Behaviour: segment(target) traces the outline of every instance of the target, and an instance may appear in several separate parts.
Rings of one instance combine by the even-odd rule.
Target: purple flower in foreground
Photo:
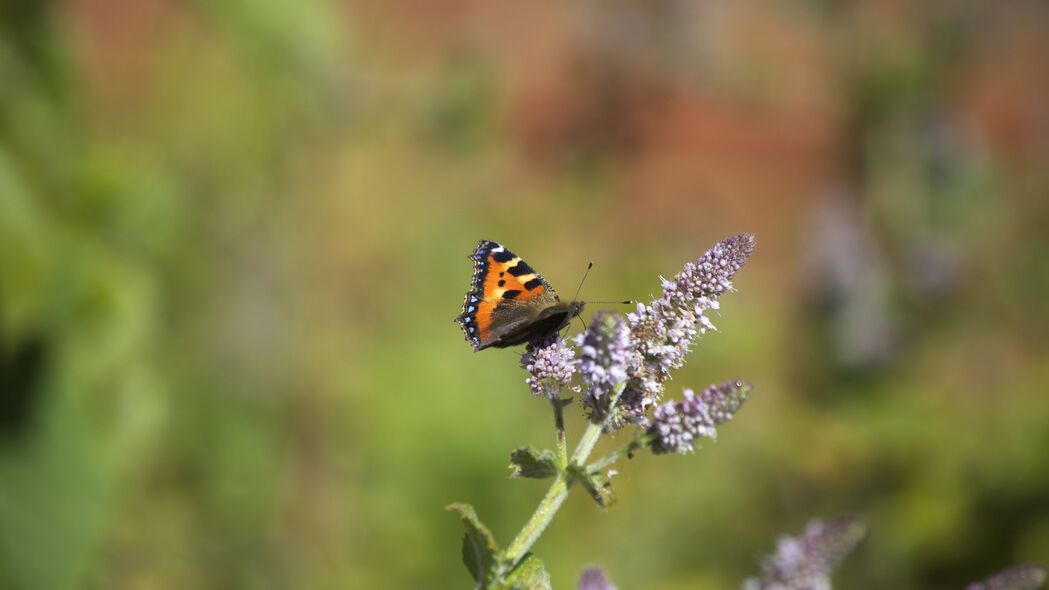
[[[830,575],[840,562],[860,544],[867,535],[867,526],[856,519],[847,517],[828,522],[813,520],[808,523],[803,534],[799,537],[784,536],[779,539],[775,553],[764,560],[760,579],[752,578],[745,581],[742,586],[743,590],[831,590]]]
[[[583,571],[580,578],[578,586],[578,590],[616,590],[616,588],[607,578],[604,573],[600,568],[594,567]]]
[[[716,427],[721,424],[730,420],[746,400],[750,390],[750,385],[738,379],[718,385],[711,385],[698,395],[686,388],[683,400],[668,402],[658,407],[653,414],[652,421],[647,434],[656,436],[651,449],[656,454],[663,454],[672,452],[687,453],[694,450],[694,440],[700,436],[716,440]]]
[[[1030,564],[1011,567],[981,582],[976,582],[969,585],[966,590],[1036,590],[1042,587],[1047,577],[1047,569],[1041,566]]]
[[[559,395],[561,388],[570,382],[575,370],[574,358],[575,354],[574,350],[568,346],[560,336],[551,336],[539,341],[529,343],[521,359],[521,365],[530,374],[526,380],[534,395],[556,399]]]
[[[731,280],[754,251],[755,241],[753,234],[742,233],[717,243],[695,262],[689,262],[672,280],[662,279],[662,296],[647,305],[639,304],[636,311],[628,315],[633,340],[642,360],[640,370],[634,375],[623,396],[624,422],[642,423],[647,409],[661,398],[665,382],[669,379],[671,371],[683,366],[685,357],[697,337],[715,327],[705,315],[706,310],[718,309],[717,299],[724,293],[732,289]]]
[[[629,327],[620,315],[609,312],[599,312],[594,317],[587,331],[577,337],[576,343],[580,348],[579,371],[588,388],[581,401],[591,414],[591,419],[600,419],[607,411],[610,396],[615,387],[626,381],[629,375],[635,370],[638,363],[637,354],[632,346]]]

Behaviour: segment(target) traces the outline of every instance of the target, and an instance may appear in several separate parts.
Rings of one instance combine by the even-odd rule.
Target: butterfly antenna
[[[593,261],[589,262],[586,270],[580,282],[576,292],[572,299],[574,301],[578,300],[578,296],[581,290],[582,286],[589,274],[589,273],[593,266]],[[585,303],[616,304],[630,305],[638,303],[633,300],[624,300],[622,301],[588,301]],[[583,325],[584,330],[589,329],[584,319],[580,316],[576,316]]]
[[[587,267],[574,295],[571,300],[575,301],[577,300],[582,287],[591,270],[593,266],[593,262],[589,260]],[[586,331],[588,327],[585,321],[582,317],[577,315],[576,316],[583,325],[583,330]]]
[[[587,268],[573,297],[572,300],[577,300],[582,286],[589,274],[589,273],[593,266],[593,262],[592,261],[588,263]],[[586,303],[615,304],[624,304],[629,305],[638,303],[637,301],[631,300],[624,300],[622,301],[586,301]]]
[[[589,273],[593,266],[593,262],[590,261],[585,272],[582,278],[572,299],[573,301],[578,299],[578,296],[585,281],[589,274]]]

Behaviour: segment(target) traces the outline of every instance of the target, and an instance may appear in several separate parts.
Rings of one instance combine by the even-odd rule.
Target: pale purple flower
[[[743,590],[831,590],[830,576],[839,563],[863,541],[867,534],[867,526],[856,519],[847,517],[828,522],[811,519],[800,537],[783,536],[778,540],[776,552],[763,560],[761,577],[748,579],[742,585]]]
[[[646,411],[660,399],[671,371],[681,367],[696,338],[714,327],[705,314],[708,310],[717,310],[720,295],[732,289],[731,280],[751,255],[755,247],[755,240],[752,234],[742,233],[717,243],[695,262],[689,262],[672,280],[662,279],[662,296],[645,305],[638,304],[636,311],[628,315],[632,339],[641,357],[640,367],[631,380],[622,398],[622,422],[643,423]]]
[[[1032,564],[1026,564],[1009,568],[985,580],[968,585],[966,590],[1036,590],[1042,587],[1047,577],[1047,569],[1041,566]]]
[[[685,389],[683,400],[666,402],[654,411],[647,434],[656,437],[652,444],[652,451],[658,455],[672,452],[685,453],[693,451],[695,439],[701,436],[715,440],[717,426],[732,419],[747,398],[750,390],[750,385],[738,379],[718,385],[712,385],[697,395],[691,389]]]
[[[521,358],[521,366],[530,374],[526,381],[534,395],[555,399],[559,396],[561,388],[570,382],[575,370],[575,351],[565,343],[561,337],[555,335],[528,344],[525,352]]]
[[[594,317],[588,329],[577,337],[576,343],[579,347],[580,355],[578,362],[579,371],[588,389],[581,400],[591,415],[591,419],[599,419],[605,415],[612,391],[629,377],[636,370],[638,363],[638,355],[631,342],[629,327],[622,317],[612,312],[599,312]]]
[[[583,571],[580,577],[578,586],[578,590],[616,590],[616,588],[608,579],[600,568],[594,567]]]

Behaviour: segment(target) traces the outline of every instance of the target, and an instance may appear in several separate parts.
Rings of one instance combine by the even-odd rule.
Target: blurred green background
[[[844,589],[948,589],[1020,561],[1049,562],[1049,65],[1049,7],[1043,2],[644,2],[302,1],[8,0],[0,4],[0,588],[12,590],[242,588],[458,588],[470,584],[459,558],[460,524],[442,508],[453,500],[472,502],[503,544],[511,540],[546,488],[541,482],[507,480],[507,452],[518,444],[552,444],[550,408],[529,395],[514,351],[471,352],[454,323],[472,271],[465,257],[480,237],[501,240],[527,259],[564,295],[572,293],[589,259],[596,264],[582,296],[593,299],[650,298],[666,277],[717,240],[743,230],[758,234],[757,252],[672,390],[740,376],[755,383],[753,396],[736,420],[694,457],[639,456],[621,468],[618,505],[605,514],[576,492],[536,547],[559,588],[572,588],[583,566],[601,563],[621,588],[736,588],[783,532],[798,532],[808,517],[856,514],[870,522],[873,535],[836,578]],[[573,408],[570,437],[584,426]]]

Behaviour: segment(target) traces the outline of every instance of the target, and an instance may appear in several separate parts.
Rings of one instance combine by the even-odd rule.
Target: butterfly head
[[[568,303],[568,308],[569,312],[568,319],[570,320],[581,314],[585,306],[585,302],[576,300]]]

